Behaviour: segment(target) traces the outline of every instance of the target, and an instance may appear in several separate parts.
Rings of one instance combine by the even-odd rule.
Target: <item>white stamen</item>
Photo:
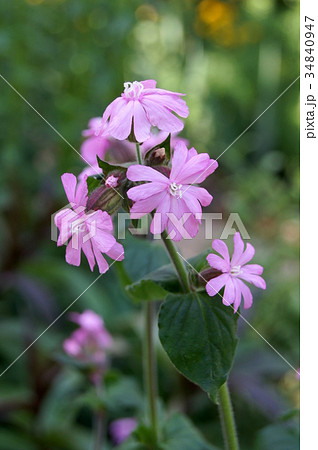
[[[127,97],[132,99],[139,98],[140,95],[144,88],[143,84],[141,82],[135,81],[133,82],[125,82],[124,85],[124,93],[126,96]]]
[[[240,274],[241,270],[241,266],[237,265],[239,266],[235,266],[231,268],[230,273],[233,276],[238,276]]]
[[[177,197],[182,198],[182,194],[181,187],[182,189],[182,184],[177,185],[174,181],[173,183],[170,184],[170,191],[171,195],[175,196],[179,196]]]

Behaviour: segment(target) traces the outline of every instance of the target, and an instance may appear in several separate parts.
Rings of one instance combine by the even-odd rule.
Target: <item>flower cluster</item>
[[[86,310],[82,314],[76,313],[72,313],[69,318],[80,326],[74,331],[69,338],[66,339],[63,344],[64,351],[71,357],[84,364],[92,367],[93,371],[93,381],[97,381],[107,366],[107,352],[111,347],[113,343],[113,339],[105,327],[103,319],[94,312],[90,310]]]
[[[82,158],[88,165],[79,176],[78,182],[74,174],[62,174],[62,182],[70,205],[55,215],[55,222],[60,232],[58,246],[66,244],[66,262],[76,266],[80,264],[82,250],[92,271],[96,263],[100,273],[105,273],[109,267],[104,255],[118,262],[124,258],[124,248],[112,235],[113,227],[111,215],[123,205],[129,209],[131,219],[138,219],[148,214],[152,216],[150,231],[154,234],[166,233],[169,240],[193,239],[197,235],[202,216],[202,209],[212,202],[213,197],[206,189],[198,185],[216,170],[219,164],[206,153],[199,153],[177,134],[184,128],[181,118],[188,117],[189,110],[183,98],[184,94],[157,88],[154,80],[124,82],[124,92],[108,105],[102,117],[96,117],[90,120],[87,129],[83,131],[84,141],[81,148]],[[253,296],[243,280],[265,290],[265,282],[260,276],[262,272],[261,265],[247,264],[254,255],[254,248],[248,243],[246,251],[240,235],[236,234],[234,238],[234,251],[231,261],[225,243],[216,239],[211,246],[223,256],[211,255],[207,258],[211,268],[219,271],[219,275],[208,281],[206,288],[209,295],[214,296],[225,286],[223,298],[224,304],[233,306],[236,313],[243,295],[245,308],[251,307]],[[135,143],[137,147],[137,164],[135,153]]]

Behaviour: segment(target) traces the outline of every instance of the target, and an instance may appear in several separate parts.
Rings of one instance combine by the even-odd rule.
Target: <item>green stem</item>
[[[221,387],[218,394],[219,404],[219,410],[222,426],[223,435],[225,443],[226,450],[239,450],[239,445],[236,431],[236,427],[230,395],[228,388],[227,383],[224,383]]]
[[[136,143],[136,150],[137,156],[137,160],[139,164],[142,164],[142,159],[140,149],[140,144],[138,143]]]
[[[190,287],[187,270],[186,269],[182,259],[178,253],[172,239],[169,239],[165,229],[162,234],[162,239],[165,246],[178,275],[180,282],[185,292],[190,292]]]
[[[148,401],[148,410],[150,417],[151,425],[155,443],[157,440],[157,435],[158,431],[157,426],[157,411],[156,407],[157,387],[156,364],[155,346],[153,336],[153,329],[155,306],[155,302],[145,302],[144,308],[145,310],[145,341],[144,358],[145,382]]]
[[[95,419],[94,443],[94,450],[101,450],[103,445],[106,431],[105,428],[106,414],[106,410],[102,407],[100,405],[97,411],[96,410]],[[100,384],[99,383],[96,387],[96,391],[98,399],[100,398],[101,394],[102,388]]]
[[[146,389],[148,400],[148,407],[153,435],[154,441],[156,444],[158,431],[157,426],[157,411],[156,407],[157,389],[156,363],[156,359],[153,335],[153,329],[155,306],[154,302],[145,302],[144,308],[145,312],[145,338],[144,343],[145,347],[144,352],[144,374]],[[143,164],[140,149],[139,143],[136,143],[136,148],[137,160],[139,164]]]

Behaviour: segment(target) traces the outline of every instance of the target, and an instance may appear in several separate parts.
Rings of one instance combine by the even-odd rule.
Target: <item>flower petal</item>
[[[87,183],[87,176],[84,176],[78,183],[77,185],[75,197],[75,201],[76,205],[85,207],[87,203],[88,190]]]
[[[95,265],[95,258],[92,249],[91,241],[89,240],[85,242],[83,242],[82,247],[82,249],[88,261],[91,270],[92,272]]]
[[[224,241],[223,241],[219,239],[215,239],[212,243],[212,248],[220,254],[221,254],[225,261],[229,266],[230,262],[229,254],[227,246]]]
[[[157,82],[155,80],[149,79],[150,80],[145,80],[140,82],[144,87],[144,89],[155,89],[156,87]]]
[[[264,279],[258,275],[252,274],[247,271],[245,271],[245,267],[244,266],[241,270],[240,274],[238,275],[239,277],[240,278],[250,283],[251,283],[257,287],[262,289],[266,289],[266,283]]]
[[[107,133],[116,139],[120,140],[124,140],[130,135],[132,126],[132,121],[134,105],[134,101],[124,101],[124,102],[119,111],[114,116],[112,115],[107,128]]]
[[[238,265],[238,261],[239,261],[243,253],[244,249],[244,243],[239,232],[236,232],[233,238],[234,245],[234,249],[231,261],[231,266],[233,267],[237,265]]]
[[[189,193],[197,198],[200,203],[204,207],[209,205],[213,199],[212,195],[204,188],[195,186],[187,186],[185,190],[185,193]]]
[[[169,109],[173,111],[180,116],[184,118],[188,117],[189,113],[189,108],[184,100],[175,95],[171,95],[168,93],[152,93],[146,92],[144,97]]]
[[[75,193],[77,182],[77,180],[74,174],[70,173],[64,173],[61,177],[62,183],[67,197],[69,202],[71,203],[75,203]]]
[[[199,154],[195,156],[188,161],[187,162],[179,173],[178,177],[175,181],[179,183],[184,184],[201,183],[209,175],[218,167],[218,163],[215,161],[210,159],[209,155],[205,153],[206,154]]]
[[[67,263],[75,266],[79,266],[80,265],[81,257],[81,234],[79,233],[74,233],[72,237],[66,248],[66,253],[65,258]]]
[[[176,143],[173,154],[171,163],[171,167],[170,180],[175,181],[180,171],[182,171],[182,170],[187,158],[188,152],[187,148],[184,142],[180,141]]]
[[[82,158],[86,164],[92,165],[96,165],[97,161],[97,156],[99,156],[102,160],[105,156],[106,152],[110,145],[108,139],[100,137],[92,136],[83,142],[80,149]]]
[[[130,210],[130,217],[133,219],[137,219],[151,212],[155,209],[156,209],[159,204],[162,200],[166,194],[167,193],[163,191],[149,197],[145,199],[139,201],[135,203],[134,204]]]
[[[230,275],[225,285],[224,293],[223,298],[223,304],[228,306],[235,302],[236,295],[235,286],[233,280],[231,276]]]
[[[127,193],[127,197],[136,202],[147,198],[148,197],[163,191],[165,189],[167,189],[167,185],[162,183],[154,182],[145,184],[137,186],[136,186],[128,190]]]
[[[226,263],[224,259],[223,259],[219,256],[214,254],[210,254],[207,256],[207,260],[209,264],[211,267],[224,272],[228,272],[230,268],[228,264]]]
[[[151,125],[156,126],[161,130],[170,132],[171,133],[176,132],[180,132],[184,127],[184,123],[166,108],[163,106],[151,100],[148,96],[144,96],[141,100],[141,103],[145,109],[146,113]]]
[[[253,274],[258,275],[262,275],[263,271],[263,267],[257,264],[246,264],[248,265],[244,265],[244,272]]]
[[[93,250],[99,270],[100,273],[105,273],[109,268],[109,266],[107,262],[100,251],[97,245],[93,240],[92,242]]]
[[[244,266],[242,265],[244,265],[248,262],[254,257],[255,251],[254,247],[249,243],[247,243],[246,246],[246,248],[244,252],[238,261],[238,265]]]
[[[247,309],[251,307],[253,303],[253,297],[251,292],[248,286],[244,285],[246,284],[238,278],[236,280],[241,290],[243,296],[244,302],[244,308]]]
[[[154,217],[151,223],[150,230],[153,234],[158,234],[163,232],[163,231],[167,226],[168,218],[167,214],[170,210],[170,194],[167,192],[165,196],[163,197],[158,206],[154,215]]]
[[[132,181],[154,181],[163,183],[167,184],[171,184],[170,183],[169,179],[158,171],[150,167],[141,165],[130,165],[127,171],[127,178]]]
[[[116,261],[120,261],[124,259],[124,249],[121,243],[116,242],[106,253],[109,257]]]
[[[133,104],[134,108],[133,112],[134,120],[134,134],[136,138],[137,141],[141,143],[145,141],[150,137],[151,133],[150,134],[151,125],[147,117],[146,113],[144,109],[139,101],[134,101]]]
[[[209,296],[215,296],[223,287],[227,282],[229,278],[229,275],[227,274],[223,274],[219,276],[208,281],[208,283],[206,285],[206,290]]]

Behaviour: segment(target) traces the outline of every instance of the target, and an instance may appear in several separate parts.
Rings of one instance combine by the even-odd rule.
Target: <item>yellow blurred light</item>
[[[202,0],[198,6],[198,11],[199,17],[202,22],[206,24],[212,25],[213,24],[219,26],[221,22],[222,24],[232,22],[234,17],[234,13],[232,5],[224,3],[220,1],[216,0]]]

